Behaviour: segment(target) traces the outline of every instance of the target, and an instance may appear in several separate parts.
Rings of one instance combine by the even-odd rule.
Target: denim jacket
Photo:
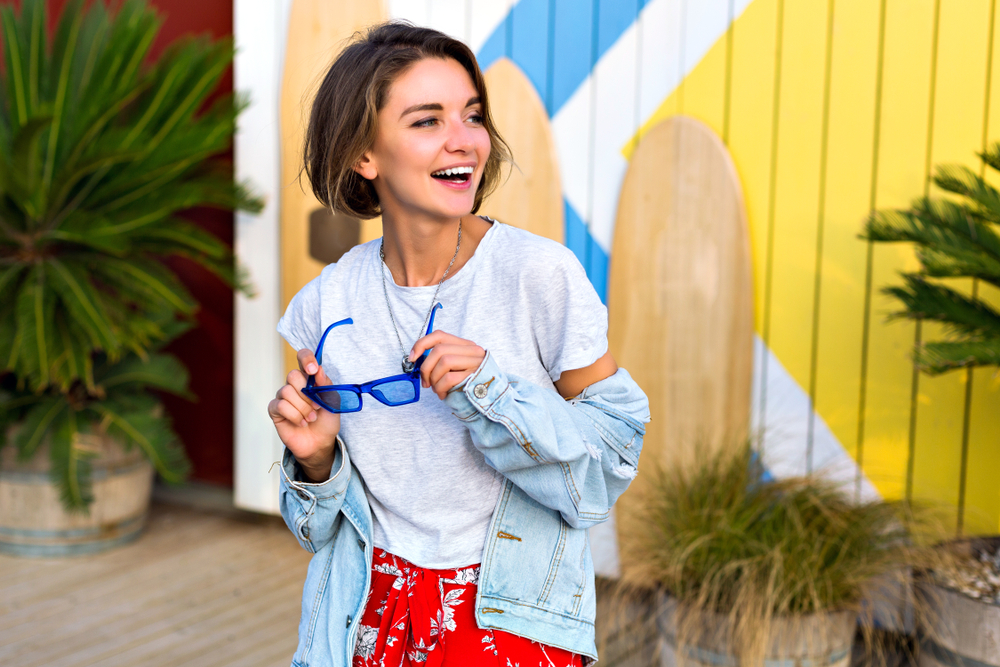
[[[624,369],[590,386],[573,399],[564,400],[554,391],[503,374],[488,353],[478,369],[444,399],[456,416],[468,426],[474,445],[483,453],[488,464],[505,476],[484,547],[475,610],[478,626],[506,631],[596,659],[594,623],[596,608],[594,577],[587,528],[608,519],[611,507],[634,477],[649,414],[647,398]],[[372,557],[372,519],[362,481],[339,437],[330,479],[321,483],[305,483],[298,465],[286,449],[283,460],[279,502],[282,516],[302,546],[313,554],[304,587],[298,646],[292,667],[348,667],[351,663],[359,624],[369,591]]]

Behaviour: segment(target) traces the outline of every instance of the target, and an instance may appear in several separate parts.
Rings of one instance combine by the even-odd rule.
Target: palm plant
[[[154,62],[146,62],[162,20],[140,0],[126,0],[112,16],[100,0],[84,10],[82,0],[70,0],[49,43],[44,0],[24,0],[19,16],[10,5],[0,8],[0,25],[5,67],[0,74],[0,373],[8,372],[3,423],[19,416],[22,425],[14,441],[22,457],[30,456],[46,437],[67,506],[86,507],[86,466],[76,465],[84,456],[74,443],[81,428],[116,428],[125,442],[141,446],[163,476],[173,480],[184,474],[185,460],[164,418],[150,415],[156,399],[134,390],[149,387],[186,393],[186,374],[176,361],[156,352],[196,309],[195,299],[161,260],[171,255],[186,256],[240,289],[249,290],[224,242],[177,215],[195,205],[257,211],[262,203],[232,179],[230,168],[217,157],[230,147],[236,119],[247,101],[230,96],[205,104],[233,58],[231,40],[182,39]]]
[[[1000,313],[979,294],[977,280],[1000,288],[1000,193],[981,176],[962,166],[938,167],[934,182],[951,197],[938,199],[924,198],[916,200],[908,210],[877,211],[867,222],[862,237],[875,242],[914,242],[921,267],[918,272],[903,274],[904,285],[887,287],[883,291],[897,299],[904,308],[893,317],[938,321],[946,327],[947,339],[927,342],[916,348],[914,358],[919,368],[931,375],[962,367],[1000,366]],[[980,155],[984,164],[994,171],[1000,171],[1000,146],[999,142]],[[974,278],[971,295],[964,293],[941,281],[955,278]]]
[[[69,510],[86,510],[93,500],[90,461],[98,455],[80,436],[88,432],[101,431],[130,446],[138,446],[166,481],[176,483],[184,479],[190,467],[186,456],[156,396],[147,390],[154,389],[189,398],[187,369],[174,357],[155,348],[142,358],[130,351],[114,363],[104,353],[97,354],[93,364],[93,388],[89,389],[82,383],[74,383],[70,391],[63,392],[54,387],[40,394],[17,388],[12,375],[7,376],[8,386],[0,388],[0,403],[5,407],[0,416],[0,447],[4,446],[6,429],[17,424],[15,439],[19,457],[25,459],[34,456],[46,444],[51,460],[51,474],[59,489],[63,506]],[[179,334],[185,328],[184,323],[176,322],[170,329]],[[162,343],[169,342],[174,336],[172,331]]]

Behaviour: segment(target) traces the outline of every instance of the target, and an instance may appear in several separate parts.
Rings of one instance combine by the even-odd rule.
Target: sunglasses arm
[[[347,324],[353,324],[353,318],[346,318],[330,325],[324,332],[318,344],[315,354],[318,366],[322,364],[324,342],[331,330],[339,326]],[[308,376],[306,388],[311,388],[315,386],[315,374]]]
[[[439,301],[433,307],[431,311],[425,336],[430,334],[433,330],[434,321],[437,310],[443,308],[443,306]],[[430,351],[430,349],[428,349],[415,361],[413,371],[415,374],[419,370]]]

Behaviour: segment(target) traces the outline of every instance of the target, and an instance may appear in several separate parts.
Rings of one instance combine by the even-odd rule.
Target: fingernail
[[[414,351],[412,348],[408,356],[408,358],[409,361],[413,361],[415,360],[415,356]]]
[[[309,364],[307,367],[307,371],[310,375],[314,375],[318,372],[318,368],[316,364]]]
[[[304,427],[308,427],[307,421],[303,419],[300,423],[300,425]]]
[[[311,411],[307,418],[309,422],[313,422],[317,419],[317,415],[315,411]]]

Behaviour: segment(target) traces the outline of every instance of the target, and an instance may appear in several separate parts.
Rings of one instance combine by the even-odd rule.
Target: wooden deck
[[[136,542],[103,554],[62,559],[28,559],[0,555],[0,665],[23,667],[68,667],[138,665],[153,667],[287,667],[295,650],[301,591],[309,559],[279,518],[234,511],[212,511],[154,502],[146,531]]]
[[[110,667],[139,665],[148,667],[288,667],[296,645],[301,590],[310,556],[297,543],[279,518],[236,511],[217,496],[192,500],[192,493],[164,494],[161,489],[142,537],[134,543],[103,554],[63,559],[29,559],[0,555],[0,667]],[[615,596],[611,582],[599,580],[597,638],[602,667],[647,667],[658,663],[655,621],[644,604],[636,606]],[[895,666],[911,664],[894,653],[885,664]],[[862,655],[856,654],[851,667],[869,667]]]

